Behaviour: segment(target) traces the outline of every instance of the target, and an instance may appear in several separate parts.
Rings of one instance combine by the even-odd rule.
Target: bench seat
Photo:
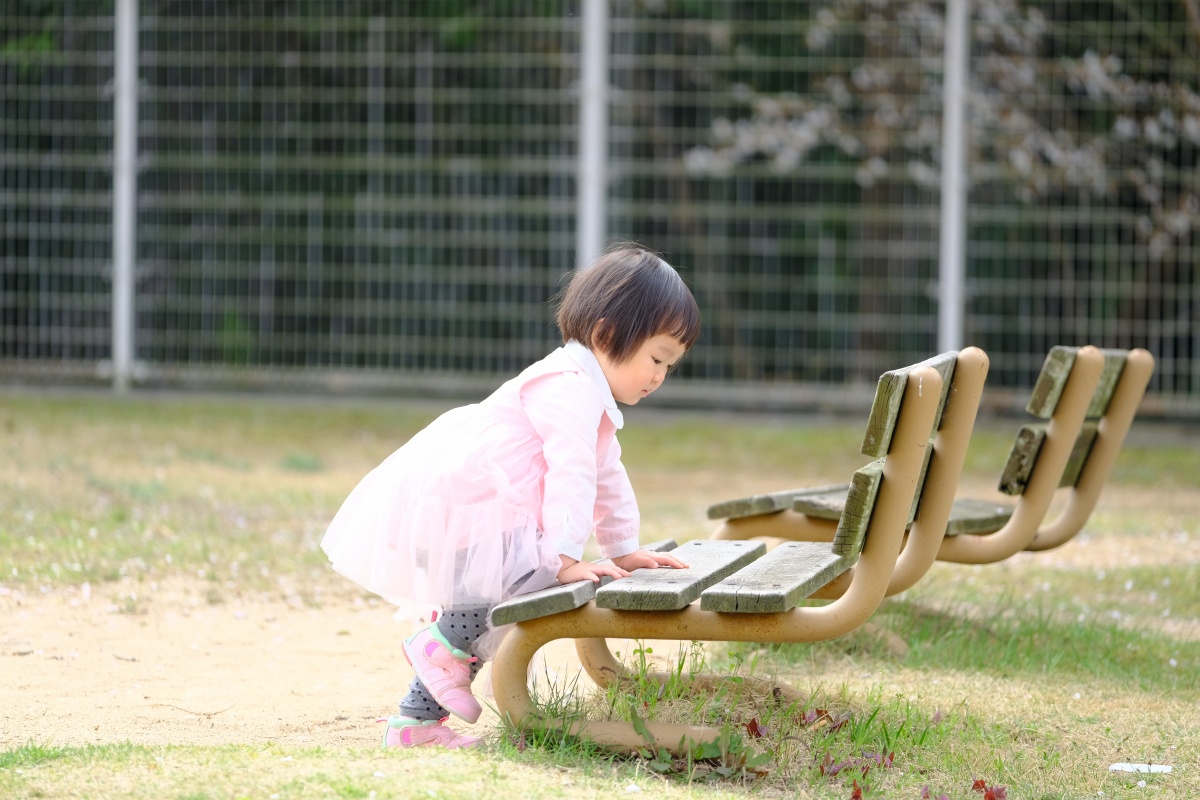
[[[511,624],[576,609],[594,600],[597,607],[633,611],[678,610],[699,599],[702,609],[738,613],[760,613],[781,612],[802,604],[812,593],[854,565],[858,554],[845,556],[835,553],[830,543],[788,542],[768,552],[763,542],[695,540],[676,548],[672,539],[652,549],[670,550],[690,567],[684,571],[667,568],[637,570],[621,582],[605,577],[599,586],[591,581],[579,581],[512,598],[492,609],[491,621],[494,626]]]
[[[833,552],[828,544],[816,542],[785,542],[723,581],[704,591],[701,596],[701,608],[709,611],[739,613],[780,613],[798,606],[819,589],[848,570],[857,562],[857,556],[842,556]]]
[[[593,599],[599,589],[615,580],[610,576],[602,576],[599,583],[587,580],[553,586],[542,590],[514,597],[493,607],[489,619],[494,628],[579,608]],[[642,549],[654,552],[674,551],[678,546],[672,538],[643,545]],[[597,563],[607,564],[612,562],[607,559]]]

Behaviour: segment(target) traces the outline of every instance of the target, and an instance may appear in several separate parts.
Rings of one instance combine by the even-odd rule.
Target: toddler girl
[[[431,625],[403,642],[403,650],[416,675],[397,715],[389,718],[383,746],[470,747],[480,742],[443,725],[450,713],[473,724],[482,712],[469,687],[480,661],[492,657],[504,632],[488,628],[488,611],[502,600],[560,583],[626,577],[635,568],[686,567],[671,555],[638,549],[639,512],[614,433],[624,424],[617,402],[632,405],[656,390],[697,338],[701,319],[694,298],[676,271],[656,255],[636,246],[621,246],[576,273],[559,299],[556,320],[565,344],[500,387],[480,403],[447,411],[369,473],[347,498],[321,542],[336,571],[394,603],[421,603],[441,610]],[[593,531],[605,564],[582,560],[586,539]]]

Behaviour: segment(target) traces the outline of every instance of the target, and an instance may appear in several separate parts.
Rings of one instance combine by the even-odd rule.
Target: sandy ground
[[[394,617],[392,606],[358,599],[331,600],[314,607],[248,595],[215,605],[205,601],[205,583],[141,586],[135,601],[129,598],[138,587],[107,587],[88,596],[78,589],[30,596],[10,590],[0,596],[0,749],[31,743],[54,745],[130,742],[142,744],[215,744],[269,742],[308,746],[372,746],[378,742],[383,728],[375,720],[390,713],[413,675],[397,646],[419,623]],[[579,670],[570,642],[548,644],[534,665],[540,674],[566,675]],[[485,715],[475,727],[454,721],[459,730],[493,730],[499,720],[485,702]],[[485,667],[476,683],[477,694],[487,701],[490,671]]]
[[[76,586],[34,595],[0,587],[0,750],[31,743],[53,745],[132,742],[142,744],[238,744],[271,742],[299,746],[374,746],[383,732],[375,720],[390,713],[411,678],[411,670],[399,651],[399,642],[421,623],[397,618],[391,605],[358,597],[334,584],[309,605],[296,596],[232,591],[220,602],[211,602],[212,584],[182,579],[164,584],[110,584],[90,590]],[[1092,539],[1085,535],[1055,553],[1015,556],[1094,568],[1200,558],[1193,540],[1185,534],[1176,547],[1147,551],[1142,540]],[[580,670],[570,641],[548,644],[533,664],[533,674],[567,681]],[[486,666],[476,683],[476,692],[485,702],[484,716],[471,732],[494,730],[499,720],[488,706],[490,674]],[[1186,638],[1200,637],[1200,620],[1180,621],[1183,628],[1171,631]],[[657,657],[669,659],[675,643],[652,643]],[[473,728],[455,720],[461,731]],[[629,645],[615,642],[614,652]]]

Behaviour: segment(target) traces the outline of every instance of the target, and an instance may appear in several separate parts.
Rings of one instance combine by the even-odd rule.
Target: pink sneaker
[[[470,723],[477,722],[482,709],[470,690],[471,677],[469,664],[477,660],[466,653],[450,646],[435,628],[431,626],[406,639],[403,644],[404,654],[419,678],[436,702],[456,716]]]
[[[403,747],[439,746],[449,749],[469,748],[480,745],[480,739],[460,734],[443,724],[448,718],[423,721],[401,716],[392,716],[378,721],[388,723],[383,740],[383,748]]]

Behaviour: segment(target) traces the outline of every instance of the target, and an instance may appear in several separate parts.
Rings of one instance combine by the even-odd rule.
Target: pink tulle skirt
[[[446,412],[370,472],[349,495],[327,530],[321,544],[336,571],[394,604],[437,609],[470,606],[493,606],[509,597],[554,585],[560,564],[557,552],[542,552],[539,517],[546,468],[540,439],[499,420],[481,405],[471,405]]]

